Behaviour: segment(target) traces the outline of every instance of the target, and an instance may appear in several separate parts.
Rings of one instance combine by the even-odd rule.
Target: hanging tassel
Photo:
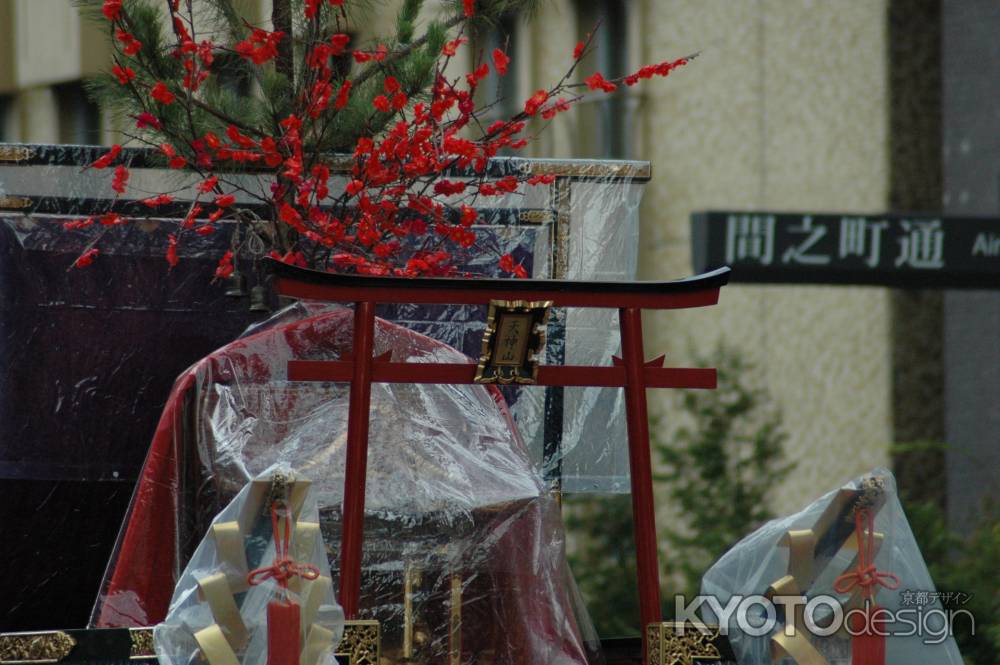
[[[874,516],[869,509],[859,507],[855,512],[855,522],[858,551],[858,566],[855,570],[840,576],[833,582],[835,591],[845,594],[850,593],[857,587],[861,588],[865,606],[864,614],[852,613],[851,618],[852,650],[851,665],[885,665],[886,652],[884,622],[878,621],[879,608],[875,600],[875,586],[882,586],[891,590],[897,589],[901,582],[894,573],[878,571],[874,563],[875,536],[874,531]]]
[[[296,575],[308,580],[319,578],[319,570],[310,564],[298,564],[289,557],[289,550],[291,530],[289,512],[281,501],[275,501],[271,509],[272,529],[276,552],[274,562],[269,566],[256,569],[248,574],[247,580],[250,585],[258,585],[268,579],[274,579],[279,588],[278,598],[270,601],[267,607],[267,632],[268,638],[267,665],[298,665],[301,648],[300,641],[301,616],[300,605],[288,596],[288,580]],[[283,520],[283,530],[278,527]]]
[[[885,637],[882,628],[876,627],[872,620],[878,608],[877,604],[867,605],[864,615],[855,614],[851,616],[852,626],[851,624],[852,642],[851,665],[885,665]]]
[[[299,662],[300,646],[300,606],[289,598],[285,602],[273,600],[267,605],[267,630],[268,638],[267,661],[268,665],[295,665]]]

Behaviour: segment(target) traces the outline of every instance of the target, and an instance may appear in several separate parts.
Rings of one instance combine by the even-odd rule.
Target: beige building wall
[[[82,74],[81,26],[83,22],[78,9],[65,0],[15,0],[14,7],[16,34],[16,71],[18,87],[29,88],[80,79]]]
[[[629,13],[627,60],[634,66],[699,53],[698,59],[669,76],[627,90],[636,111],[627,119],[634,140],[630,157],[651,160],[653,173],[643,203],[639,278],[674,279],[691,274],[690,213],[710,209],[877,212],[887,209],[889,169],[886,0],[625,0]],[[676,366],[690,362],[692,349],[705,355],[722,340],[743,350],[780,406],[790,438],[785,447],[798,469],[776,493],[774,511],[787,513],[843,481],[887,462],[892,433],[889,291],[878,287],[726,286],[720,305],[703,311],[646,315],[646,346],[650,357],[665,352]],[[525,94],[561,77],[576,39],[576,0],[552,0],[521,28],[523,49],[517,55],[528,60]],[[575,149],[578,116],[571,112],[547,129],[534,150],[535,156],[582,157]],[[668,424],[659,435],[668,440],[677,393],[653,391],[651,412]],[[660,498],[666,519],[670,510],[665,497]],[[594,70],[584,64],[583,76]]]
[[[886,0],[624,0],[629,10],[626,56],[632,66],[701,52],[697,60],[668,77],[628,90],[634,112],[628,119],[634,141],[632,157],[652,160],[653,174],[643,205],[640,278],[671,279],[690,274],[689,217],[693,211],[712,209],[820,210],[873,212],[888,207],[888,169]],[[684,364],[692,347],[706,353],[722,338],[743,348],[780,404],[791,437],[786,447],[799,468],[779,491],[775,509],[785,513],[838,482],[887,461],[892,432],[890,400],[889,294],[884,288],[752,287],[727,286],[719,306],[704,311],[647,316],[647,344],[650,353],[666,352],[674,364]],[[58,142],[60,101],[53,85],[74,81],[107,65],[108,48],[99,29],[80,19],[68,0],[0,0],[0,95],[6,95],[4,133],[11,141]],[[560,78],[577,39],[576,8],[581,0],[548,0],[533,19],[519,21],[514,68],[521,97]],[[569,113],[548,129],[534,149],[536,156],[576,156],[577,114]],[[653,392],[653,414],[671,418],[676,398],[670,391]],[[361,31],[391,32],[395,10],[372,15]],[[259,19],[268,19],[270,0],[242,0]]]
[[[640,118],[646,139],[637,155],[652,161],[654,177],[643,201],[640,278],[676,278],[691,273],[689,214],[708,209],[814,210],[876,212],[888,208],[888,163],[886,3],[881,1],[746,0],[647,0],[642,3],[642,60],[651,61],[701,51],[699,58],[670,77],[644,88]],[[777,494],[775,511],[788,512],[847,478],[888,462],[888,446],[892,439],[889,291],[880,288],[747,286],[726,286],[719,306],[698,313],[658,314],[647,317],[647,348],[679,362],[693,345],[704,353],[723,339],[744,349],[779,402],[790,437],[786,447],[798,468]],[[659,391],[655,411],[666,413],[673,402],[667,391]]]
[[[107,67],[109,51],[106,34],[97,26],[82,17],[78,8],[66,0],[0,0],[0,113],[0,135],[7,141],[54,143],[65,139],[85,99],[79,86],[82,79]]]

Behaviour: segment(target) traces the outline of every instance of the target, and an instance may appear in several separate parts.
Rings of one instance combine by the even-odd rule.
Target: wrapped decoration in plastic
[[[185,665],[202,659],[210,665],[273,665],[292,663],[303,665],[327,665],[343,633],[344,615],[334,598],[331,576],[320,531],[317,503],[309,482],[284,465],[275,465],[250,481],[212,521],[205,539],[199,544],[176,584],[166,619],[154,629],[154,643],[161,665]]]
[[[491,386],[376,384],[372,385],[360,616],[382,622],[383,655],[416,663],[538,663],[583,665],[593,630],[577,598],[565,559],[564,538],[558,507],[517,434],[499,391]],[[178,379],[153,443],[95,615],[98,626],[149,624],[162,620],[177,572],[217,511],[249,480],[278,462],[314,479],[321,528],[336,586],[344,481],[348,385],[331,383],[297,383],[286,381],[289,359],[336,360],[351,352],[352,310],[300,302],[200,362]],[[380,319],[376,324],[374,354],[398,362],[468,362],[464,356],[441,343]]]
[[[959,665],[963,662],[949,629],[952,616],[946,614],[936,597],[932,581],[898,499],[894,478],[888,470],[880,468],[820,497],[801,512],[770,522],[740,541],[705,573],[702,583],[701,595],[716,598],[719,606],[703,605],[712,620],[726,628],[740,665],[792,664],[805,665],[906,665],[925,663]],[[921,591],[928,602],[916,605],[912,600]]]

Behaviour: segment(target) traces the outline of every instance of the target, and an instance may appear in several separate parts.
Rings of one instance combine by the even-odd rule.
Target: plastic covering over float
[[[162,258],[167,239],[186,212],[198,177],[161,168],[153,151],[126,148],[121,157],[131,172],[129,196],[119,196],[111,190],[111,178],[102,172],[80,169],[105,151],[93,146],[9,146],[27,151],[28,157],[18,163],[0,163],[0,196],[31,201],[24,214],[0,215],[10,246],[19,252],[29,251],[58,267],[39,281],[46,293],[33,307],[44,307],[86,297],[124,309],[149,311],[151,328],[161,320],[152,315],[187,310],[232,311],[234,302],[221,302],[222,284],[207,288],[214,262],[228,246],[232,225],[219,224],[219,233],[206,237],[187,235],[178,247],[182,263],[170,272]],[[457,265],[471,275],[499,276],[495,258],[509,253],[535,277],[580,280],[632,280],[637,270],[639,205],[648,175],[648,163],[620,161],[495,158],[488,164],[487,180],[515,173],[556,173],[553,185],[523,186],[517,193],[477,199],[480,220],[473,228],[478,240],[471,249],[454,251]],[[523,436],[548,479],[560,481],[563,491],[627,492],[629,485],[622,396],[616,388],[572,388],[505,392]],[[554,310],[545,354],[548,362],[606,365],[619,350],[615,310]],[[379,315],[450,345],[474,358],[478,354],[485,312],[476,307],[419,307],[381,308]],[[102,257],[90,270],[102,274],[93,287],[78,288],[93,281],[89,275],[66,274],[66,267],[99,236]],[[100,213],[113,207],[129,220],[119,228],[96,226],[67,232],[62,223]],[[175,203],[159,208],[154,219],[139,201],[150,192],[171,190]],[[256,173],[228,176],[250,191],[268,191],[271,180]],[[221,321],[193,322],[184,329],[195,333],[203,323],[217,328],[239,320],[239,331],[249,320],[245,311]],[[72,398],[60,402],[61,413],[103,419],[100,410],[76,409]],[[130,266],[136,256],[147,259],[137,282]],[[134,455],[127,454],[130,468],[117,469],[125,478],[134,475]],[[334,175],[330,189],[337,192],[347,179]],[[237,205],[252,206],[247,194],[236,192]],[[13,469],[19,459],[2,459],[0,464]],[[251,286],[265,277],[249,270]],[[136,394],[122,385],[121,400]],[[86,469],[81,477],[95,478],[95,469]],[[99,264],[119,263],[113,270]],[[463,173],[449,174],[457,182]]]
[[[372,388],[360,614],[381,621],[384,653],[412,657],[417,662],[442,662],[457,648],[462,662],[586,664],[587,643],[595,637],[584,609],[578,604],[565,557],[564,537],[557,503],[518,435],[499,392],[487,386],[374,384]],[[97,626],[147,625],[162,620],[179,570],[213,517],[249,479],[280,462],[312,478],[335,586],[337,579],[349,390],[345,384],[287,382],[286,365],[291,358],[336,360],[351,352],[352,310],[299,303],[245,337],[208,356],[179,378],[161,421],[94,617]],[[390,353],[392,362],[465,362],[462,354],[430,338],[377,319],[374,354]]]

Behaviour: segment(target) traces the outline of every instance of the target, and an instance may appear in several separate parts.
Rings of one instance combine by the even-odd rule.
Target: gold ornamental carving
[[[30,159],[34,154],[32,150],[26,147],[20,146],[0,146],[0,162],[15,162],[24,161]]]
[[[380,651],[380,623],[376,620],[351,620],[346,622],[343,637],[336,649],[335,656],[346,665],[379,665]]]
[[[130,659],[143,659],[155,657],[155,653],[152,628],[134,628],[129,631],[131,644],[130,651]]]
[[[539,160],[531,162],[528,168],[532,175],[553,175],[561,177],[616,179],[620,178],[631,179],[649,179],[651,175],[651,168],[649,162],[624,162],[618,163],[584,160]]]
[[[518,213],[518,220],[523,223],[538,224],[548,224],[552,222],[553,215],[549,210],[526,210]]]
[[[58,662],[65,658],[76,645],[76,640],[66,633],[61,631],[29,633],[19,634],[15,633],[0,635],[0,664],[6,665],[16,663],[53,663]]]
[[[690,623],[673,622],[651,623],[647,628],[646,642],[647,646],[647,665],[696,665],[707,662],[720,660],[722,656],[717,643],[721,638],[719,626],[708,624],[695,625]]]
[[[29,208],[32,206],[32,201],[30,198],[14,196],[0,196],[0,209],[8,209],[19,210]]]

